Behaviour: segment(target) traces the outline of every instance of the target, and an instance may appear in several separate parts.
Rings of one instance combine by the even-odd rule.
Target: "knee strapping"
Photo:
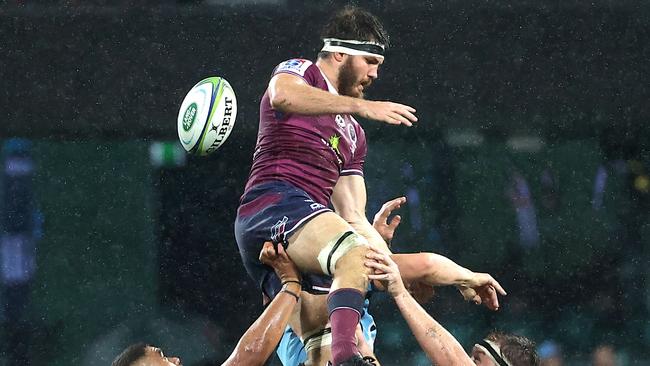
[[[362,246],[368,246],[368,242],[364,237],[353,231],[348,231],[337,236],[328,242],[318,255],[318,261],[323,272],[328,275],[332,276],[335,271],[337,261],[347,253],[354,248]]]
[[[332,344],[331,328],[327,327],[327,328],[322,329],[306,334],[303,340],[304,347],[306,352],[308,352],[314,349],[319,349]]]

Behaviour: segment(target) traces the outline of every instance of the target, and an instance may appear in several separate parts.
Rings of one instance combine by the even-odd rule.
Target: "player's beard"
[[[338,77],[339,94],[363,99],[364,95],[363,91],[359,91],[358,88],[359,84],[366,86],[370,84],[369,82],[365,84],[360,81],[355,72],[352,66],[351,58],[347,58],[345,62],[341,66]]]

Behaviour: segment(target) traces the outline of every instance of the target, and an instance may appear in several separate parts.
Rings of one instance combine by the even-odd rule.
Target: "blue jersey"
[[[288,325],[276,351],[279,358],[284,366],[297,366],[307,361],[307,355],[303,344],[301,340]],[[374,350],[374,343],[377,331],[373,316],[368,312],[369,300],[365,299],[363,314],[360,319],[360,323],[364,337],[370,348]]]

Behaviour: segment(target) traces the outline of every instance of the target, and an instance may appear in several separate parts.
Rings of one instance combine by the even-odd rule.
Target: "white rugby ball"
[[[230,84],[224,79],[220,77],[208,77],[198,83],[188,92],[181,105],[177,119],[177,126],[180,142],[186,151],[193,154],[203,156],[211,153],[218,149],[226,140],[232,131],[237,116],[237,103],[235,94]]]

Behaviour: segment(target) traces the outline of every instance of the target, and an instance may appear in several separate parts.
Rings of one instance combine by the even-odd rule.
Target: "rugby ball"
[[[232,131],[237,116],[237,103],[235,94],[230,84],[224,79],[220,77],[208,77],[195,85],[186,95],[181,105],[177,119],[178,136],[183,147],[189,153],[202,156],[210,154],[222,146]]]

